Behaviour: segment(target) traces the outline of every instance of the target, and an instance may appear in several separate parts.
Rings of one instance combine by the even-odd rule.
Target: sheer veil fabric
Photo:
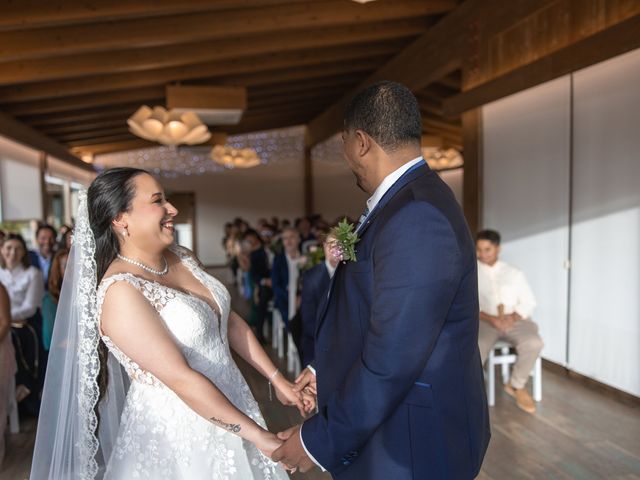
[[[57,311],[48,364],[39,419],[30,480],[88,480],[101,479],[116,439],[129,380],[113,356],[109,355],[109,387],[99,409],[99,426],[95,409],[99,395],[98,383],[99,361],[97,348],[100,337],[96,299],[97,276],[95,257],[95,242],[90,228],[87,206],[87,192],[80,192],[80,202],[75,231]]]

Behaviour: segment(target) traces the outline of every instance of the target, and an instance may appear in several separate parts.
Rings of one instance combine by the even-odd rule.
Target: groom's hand
[[[306,389],[307,392],[311,392],[313,395],[317,395],[316,380],[316,375],[307,366],[300,374],[295,381],[294,391],[301,392]]]
[[[311,459],[307,455],[302,444],[300,437],[300,430],[301,426],[297,425],[277,434],[278,438],[284,442],[272,455],[273,460],[293,467],[297,467],[300,471],[304,473],[312,469],[315,465]]]

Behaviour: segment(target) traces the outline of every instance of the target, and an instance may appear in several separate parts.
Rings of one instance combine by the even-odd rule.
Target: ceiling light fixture
[[[443,148],[427,146],[428,147],[422,147],[422,154],[429,167],[436,171],[451,169],[461,167],[463,166],[463,158],[460,152],[454,148],[444,149]]]
[[[244,148],[238,149],[225,145],[215,145],[211,151],[211,158],[218,164],[230,169],[239,168],[245,169],[254,167],[261,164],[261,160],[256,151],[250,148]]]
[[[181,144],[194,145],[203,143],[211,139],[211,133],[194,112],[179,112],[171,110],[167,111],[163,106],[157,106],[153,108],[143,105],[126,121],[131,132],[137,136],[147,140],[158,142],[164,145],[177,145]]]

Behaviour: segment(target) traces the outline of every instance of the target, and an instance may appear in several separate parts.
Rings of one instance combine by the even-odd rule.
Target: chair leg
[[[509,364],[505,363],[501,363],[501,369],[502,383],[503,385],[508,383],[510,376]],[[509,348],[504,346],[501,350],[501,355],[505,356],[509,354]]]
[[[541,359],[542,358],[538,357],[535,364],[534,368],[533,383],[533,397],[536,402],[540,402],[542,398],[542,378]]]
[[[491,349],[487,361],[487,377],[488,381],[487,386],[487,397],[489,406],[495,406],[495,372],[494,357],[494,353]]]

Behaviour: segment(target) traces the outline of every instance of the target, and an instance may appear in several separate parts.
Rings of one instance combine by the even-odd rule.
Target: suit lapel
[[[357,231],[358,236],[362,242],[362,237],[378,215],[388,203],[402,188],[415,179],[425,174],[431,173],[431,170],[425,162],[418,164],[405,173],[384,195],[380,201],[369,215],[366,220]],[[344,263],[340,263],[337,268],[330,282],[328,292],[320,310],[320,314],[317,318],[316,337],[324,321],[331,297],[331,294]]]

